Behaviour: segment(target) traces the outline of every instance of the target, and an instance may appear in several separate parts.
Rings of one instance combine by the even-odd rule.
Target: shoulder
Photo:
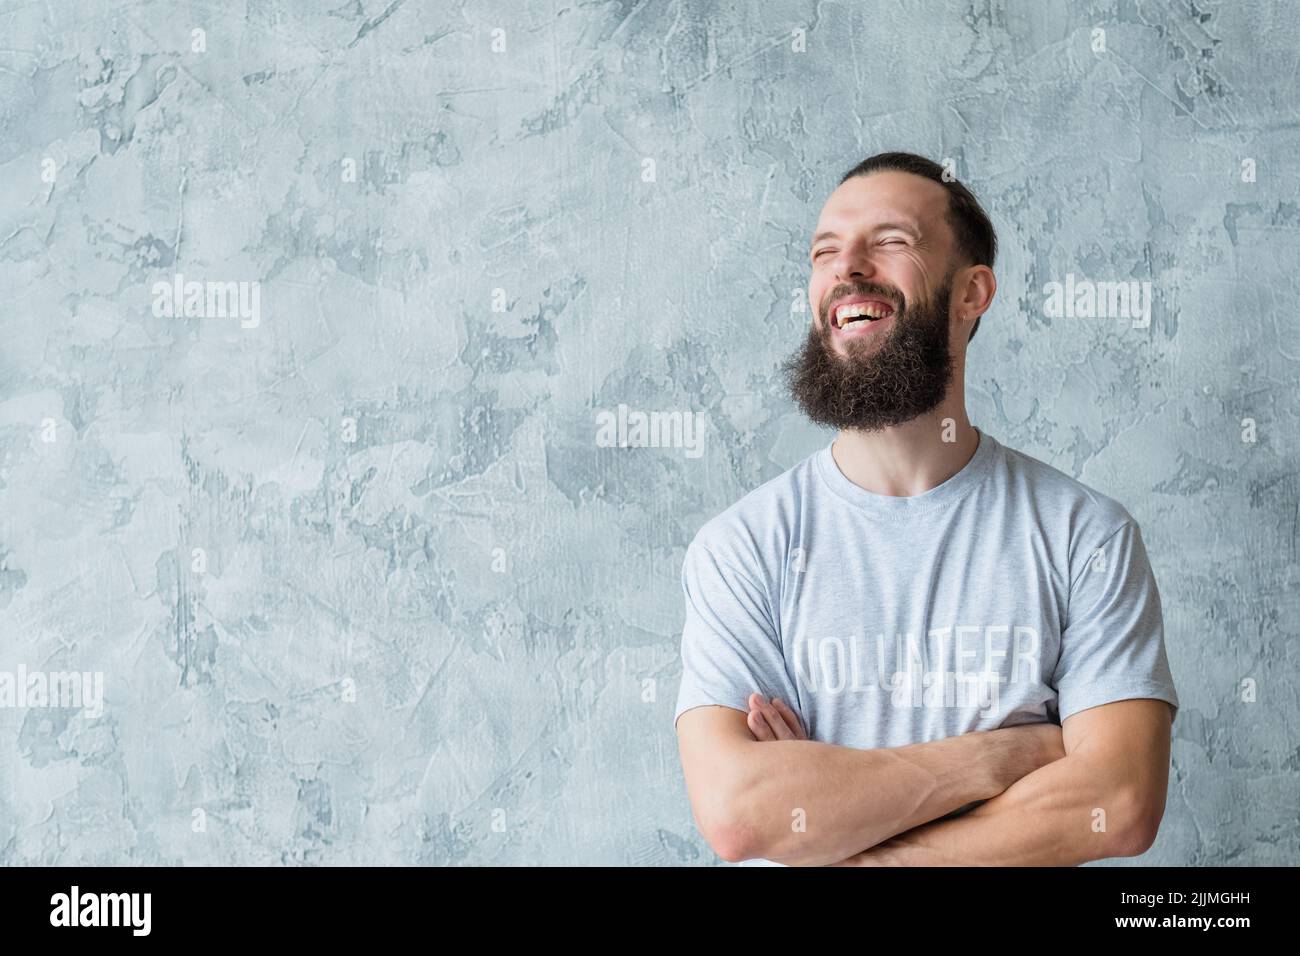
[[[689,546],[688,553],[706,551],[719,561],[759,578],[780,561],[788,546],[803,502],[813,477],[814,453],[751,491],[702,525]]]
[[[1046,533],[1063,536],[1069,541],[1071,551],[1098,548],[1121,530],[1138,531],[1137,522],[1127,508],[1116,499],[1051,465],[1022,451],[1003,445],[1000,467],[1005,469],[1004,479],[1013,495],[1024,498]]]

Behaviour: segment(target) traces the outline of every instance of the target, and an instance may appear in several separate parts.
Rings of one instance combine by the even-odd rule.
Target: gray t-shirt
[[[1064,719],[1084,709],[1122,699],[1157,698],[1179,707],[1166,655],[1160,600],[1138,525],[1122,505],[1038,460],[1007,447],[981,431],[978,449],[963,470],[920,496],[887,496],[866,491],[842,475],[827,445],[704,524],[688,547],[681,574],[687,610],[682,638],[683,672],[674,717],[701,705],[719,704],[746,711],[750,693],[781,697],[798,712],[811,739],[863,749],[899,746],[1007,726]]]

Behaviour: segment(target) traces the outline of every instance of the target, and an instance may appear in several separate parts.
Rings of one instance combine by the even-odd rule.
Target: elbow
[[[736,801],[719,800],[707,813],[697,814],[697,824],[702,835],[717,855],[726,862],[735,863],[755,858],[762,855],[755,829],[740,811]]]
[[[1118,855],[1134,857],[1144,854],[1154,845],[1158,832],[1160,822],[1158,818],[1153,821],[1142,821],[1131,826],[1126,834],[1122,852]]]
[[[753,843],[748,828],[736,822],[730,821],[722,823],[715,823],[705,834],[706,840],[718,856],[723,860],[730,863],[736,863],[755,858],[759,854],[752,849]]]
[[[695,813],[697,826],[705,840],[718,856],[726,862],[737,863],[765,855],[759,828],[754,825],[753,816],[746,808],[749,802],[730,788],[720,788]]]
[[[1112,849],[1112,855],[1127,857],[1139,856],[1147,852],[1155,843],[1164,810],[1164,794],[1155,798],[1147,794],[1129,794],[1122,800],[1125,810]]]

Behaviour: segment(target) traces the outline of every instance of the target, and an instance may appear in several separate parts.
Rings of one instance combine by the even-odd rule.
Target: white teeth
[[[838,327],[842,329],[846,323],[855,318],[866,317],[874,320],[892,313],[892,309],[873,303],[846,305],[836,310],[835,319]]]

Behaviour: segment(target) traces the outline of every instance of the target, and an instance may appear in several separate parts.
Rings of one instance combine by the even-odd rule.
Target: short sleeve
[[[1076,575],[1070,590],[1067,622],[1061,637],[1061,651],[1051,682],[1057,692],[1060,721],[1086,708],[1124,699],[1154,698],[1166,701],[1172,708],[1171,719],[1176,719],[1179,704],[1164,645],[1162,613],[1159,594],[1138,525],[1131,518],[1099,546],[1081,556],[1086,565]]]
[[[722,705],[748,712],[748,698],[754,691],[769,697],[779,697],[797,711],[797,700],[770,611],[768,597],[748,573],[723,563],[697,539],[688,547],[681,572],[685,602],[685,618],[681,646],[683,672],[674,715],[674,723],[687,710],[704,705]]]

